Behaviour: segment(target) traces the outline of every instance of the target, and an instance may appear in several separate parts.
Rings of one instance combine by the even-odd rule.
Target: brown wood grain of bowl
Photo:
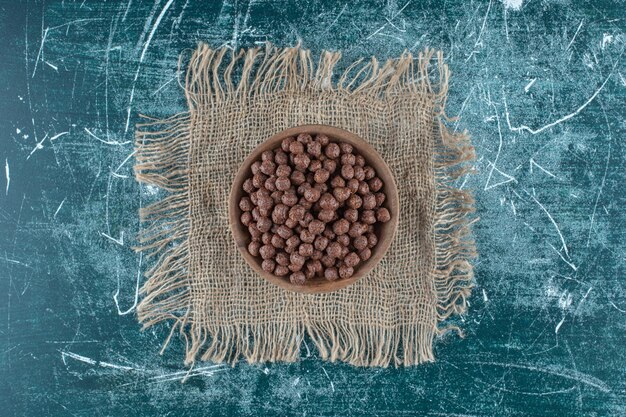
[[[287,290],[305,293],[318,293],[331,292],[347,287],[366,275],[378,264],[385,254],[393,241],[399,220],[399,203],[398,192],[394,178],[389,167],[375,149],[365,141],[356,135],[346,130],[324,125],[302,125],[279,132],[255,148],[243,162],[237,172],[233,182],[229,199],[229,221],[232,233],[237,247],[244,259],[256,273],[272,283]],[[296,285],[291,283],[288,276],[284,277],[279,277],[265,271],[261,267],[262,257],[254,257],[246,250],[251,239],[248,229],[241,223],[240,219],[242,212],[239,206],[240,199],[246,194],[243,188],[243,182],[251,176],[251,164],[260,159],[263,151],[277,149],[284,138],[295,136],[301,133],[318,134],[326,134],[331,141],[348,143],[354,146],[355,152],[363,156],[367,164],[373,167],[384,185],[381,191],[386,194],[386,200],[383,206],[389,210],[392,219],[388,222],[375,224],[378,243],[372,250],[372,255],[368,260],[359,264],[355,269],[354,275],[350,278],[333,281],[329,281],[322,277],[316,277],[310,280],[304,285]]]

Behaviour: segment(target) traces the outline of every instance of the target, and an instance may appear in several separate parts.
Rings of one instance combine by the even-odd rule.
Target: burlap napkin
[[[212,49],[201,43],[188,62],[185,91],[190,111],[165,120],[150,119],[136,131],[136,180],[167,189],[168,196],[140,212],[145,225],[140,238],[142,250],[154,256],[154,267],[148,271],[138,312],[139,320],[147,327],[166,320],[173,326],[165,344],[178,332],[186,343],[186,363],[202,360],[235,362],[242,357],[250,361],[296,361],[306,332],[325,360],[339,360],[361,366],[411,365],[433,360],[433,337],[451,327],[439,323],[453,313],[463,312],[471,289],[472,269],[467,259],[475,253],[466,216],[474,204],[469,193],[453,188],[452,181],[469,170],[464,162],[474,157],[467,135],[448,132],[443,123],[449,73],[440,53],[428,50],[415,58],[407,53],[382,65],[375,59],[351,63],[339,77],[333,72],[341,53],[324,51],[315,65],[310,52],[300,47],[280,49],[272,46],[244,50]],[[401,210],[397,235],[385,257],[373,272],[353,285],[333,293],[316,295],[292,293],[274,286],[253,272],[237,251],[229,228],[227,206],[231,183],[240,164],[254,147],[282,129],[305,124],[325,124],[349,130],[369,142],[386,159],[398,184]]]

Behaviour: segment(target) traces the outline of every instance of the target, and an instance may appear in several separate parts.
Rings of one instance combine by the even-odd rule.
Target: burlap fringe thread
[[[369,95],[381,97],[409,92],[429,95],[436,107],[437,151],[434,166],[437,189],[435,232],[436,263],[433,273],[438,322],[465,311],[474,273],[468,260],[477,253],[470,235],[468,214],[473,211],[473,200],[469,192],[454,188],[453,181],[470,170],[466,162],[474,159],[474,150],[466,133],[450,132],[443,121],[450,121],[444,111],[448,87],[449,71],[441,52],[427,49],[415,58],[409,53],[381,65],[376,59],[356,61],[344,71],[337,82],[333,82],[333,71],[341,56],[339,52],[323,52],[316,67],[309,51],[298,47],[279,49],[271,45],[235,52],[227,48],[214,50],[202,43],[191,56],[186,75],[186,95],[190,111],[164,120],[149,119],[138,127],[136,137],[136,180],[167,190],[170,194],[162,200],[142,209],[139,216],[146,225],[139,237],[141,252],[158,258],[153,268],[146,272],[147,281],[140,290],[143,298],[137,309],[139,320],[146,328],[166,320],[173,320],[171,331],[163,346],[162,353],[177,329],[186,344],[185,364],[193,364],[202,349],[201,360],[236,362],[241,355],[251,362],[282,360],[297,361],[305,328],[323,358],[365,366],[411,365],[434,360],[432,349],[433,336],[458,327],[451,325],[431,328],[405,326],[399,329],[339,328],[334,322],[258,326],[234,325],[222,328],[192,318],[188,272],[189,193],[188,170],[190,131],[199,101],[212,104],[250,100],[279,93],[313,90],[349,95]],[[434,60],[439,80],[433,81],[430,72]],[[240,81],[233,82],[234,74]]]

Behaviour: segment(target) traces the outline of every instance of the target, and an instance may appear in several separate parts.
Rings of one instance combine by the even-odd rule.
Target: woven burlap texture
[[[449,73],[441,54],[428,49],[415,57],[408,53],[380,65],[376,58],[352,63],[337,77],[333,72],[341,54],[323,51],[316,65],[309,51],[299,47],[280,49],[271,45],[234,52],[225,48],[215,50],[201,43],[189,59],[184,87],[190,111],[165,120],[148,119],[136,129],[136,179],[168,191],[167,197],[141,210],[143,224],[139,249],[152,257],[155,266],[147,272],[137,316],[145,327],[167,320],[172,326],[163,348],[178,334],[186,346],[186,364],[201,360],[233,363],[243,357],[250,362],[297,361],[307,333],[323,359],[363,366],[413,365],[434,360],[432,345],[435,336],[455,326],[440,323],[451,314],[464,312],[473,279],[469,258],[475,254],[467,217],[474,205],[469,193],[453,188],[453,181],[470,170],[465,162],[473,158],[473,150],[465,133],[450,134],[443,123]],[[228,198],[233,178],[243,160],[257,145],[283,129],[306,124],[323,124],[350,130],[371,144],[389,165],[396,179],[400,201],[400,220],[394,242],[378,266],[370,274],[348,287],[332,293],[310,295],[284,291],[255,274],[237,251],[228,223]]]

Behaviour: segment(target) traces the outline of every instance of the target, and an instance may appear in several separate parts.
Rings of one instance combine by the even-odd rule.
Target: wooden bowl
[[[238,249],[245,260],[252,268],[256,272],[270,282],[288,290],[305,293],[320,293],[336,291],[349,285],[366,275],[379,263],[391,244],[397,228],[399,217],[399,201],[397,188],[391,171],[385,162],[372,146],[354,134],[342,129],[324,125],[304,125],[285,130],[278,133],[256,147],[240,166],[232,185],[229,202],[229,220],[234,239]],[[332,141],[343,142],[353,145],[355,151],[363,156],[367,164],[373,167],[384,185],[381,191],[386,194],[386,202],[382,205],[389,210],[391,217],[389,222],[381,224],[376,223],[376,233],[378,237],[378,244],[373,248],[371,257],[357,266],[354,274],[351,278],[329,281],[322,277],[316,277],[310,280],[304,285],[296,285],[291,283],[288,277],[278,277],[261,269],[262,258],[253,256],[248,252],[247,247],[251,240],[248,230],[240,221],[242,212],[239,206],[239,201],[244,195],[243,182],[252,175],[251,170],[252,163],[261,159],[261,155],[264,151],[279,148],[283,139],[292,136],[296,136],[301,133],[318,134],[326,134]]]

